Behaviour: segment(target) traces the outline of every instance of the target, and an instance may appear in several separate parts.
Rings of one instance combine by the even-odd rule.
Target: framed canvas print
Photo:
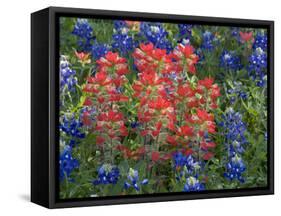
[[[51,208],[193,199],[273,194],[274,173],[273,152],[273,58],[273,21],[217,18],[175,15],[51,7],[31,14],[31,71],[32,95],[31,192],[32,202]]]

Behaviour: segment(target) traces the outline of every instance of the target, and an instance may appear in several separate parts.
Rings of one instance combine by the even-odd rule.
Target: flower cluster
[[[234,81],[231,86],[227,89],[227,93],[230,98],[230,103],[233,104],[236,102],[238,98],[245,100],[248,98],[248,94],[247,93],[243,88],[243,83],[239,81]]]
[[[187,39],[189,40],[191,38],[192,34],[192,25],[188,24],[178,24],[179,33],[179,37],[182,39]]]
[[[266,83],[267,77],[266,71],[267,69],[267,54],[260,46],[253,51],[252,55],[250,55],[249,60],[249,65],[248,69],[249,75],[256,83],[256,85],[260,87],[264,87]]]
[[[241,182],[243,182],[242,174],[245,170],[245,166],[243,161],[242,158],[242,154],[244,153],[245,149],[245,145],[247,144],[247,140],[245,136],[246,130],[246,126],[242,120],[242,116],[239,112],[235,112],[232,108],[229,108],[223,116],[224,121],[221,124],[222,127],[224,127],[224,132],[226,148],[228,153],[228,157],[229,163],[227,163],[227,170],[225,174],[225,175],[228,179],[232,180],[236,178]]]
[[[112,46],[113,50],[117,50],[121,53],[120,54],[124,56],[128,54],[128,52],[132,51],[137,45],[137,41],[135,41],[133,37],[129,35],[130,31],[130,26],[129,22],[128,24],[124,21],[115,21],[114,24],[115,28],[114,29],[114,33],[112,36]]]
[[[165,50],[155,49],[152,43],[146,45],[142,44],[137,48],[133,54],[136,67],[137,67],[140,72],[138,75],[140,80],[134,82],[132,86],[134,90],[134,95],[140,102],[138,108],[138,122],[142,125],[140,134],[146,138],[149,134],[155,141],[160,133],[161,129],[168,127],[173,125],[174,119],[173,115],[174,109],[167,93],[170,88],[172,83],[170,79],[163,77],[163,74],[171,73],[172,62],[166,54]],[[158,148],[156,144],[155,151],[150,154],[153,161],[157,161],[159,158]],[[155,71],[161,72],[159,74]]]
[[[62,95],[65,91],[74,91],[75,87],[75,86],[77,83],[77,78],[75,77],[76,73],[76,71],[70,68],[70,64],[68,61],[66,56],[61,56],[60,59],[60,91]]]
[[[168,32],[163,28],[163,24],[159,23],[155,23],[143,22],[140,25],[140,34],[144,37],[146,42],[151,42],[155,47],[160,49],[164,49],[168,52],[170,52],[172,49],[172,45],[170,41],[168,40],[167,35],[168,37]]]
[[[128,97],[123,94],[122,87],[127,81],[126,77],[124,75],[128,73],[128,67],[125,58],[120,57],[118,53],[108,52],[105,56],[96,61],[98,66],[98,70],[94,76],[88,77],[88,81],[83,90],[87,95],[83,106],[97,111],[93,113],[86,111],[83,115],[83,120],[88,123],[86,125],[96,131],[96,144],[100,146],[102,150],[105,148],[114,149],[120,142],[120,137],[128,136],[128,131],[126,127],[123,113],[119,111],[119,107],[120,103],[128,102]],[[97,121],[91,121],[91,119],[95,119]]]
[[[88,53],[83,52],[79,52],[75,51],[75,54],[79,63],[81,63],[82,67],[83,66],[86,64],[87,64],[91,63],[90,54]]]
[[[246,129],[246,125],[243,121],[242,116],[239,112],[235,112],[232,108],[229,108],[223,116],[224,121],[221,124],[222,128],[223,126],[225,130],[224,132],[226,140],[226,143],[229,147],[228,151],[231,156],[235,155],[235,153],[243,153],[245,144],[247,144],[247,140],[245,136]]]
[[[131,168],[130,167],[129,172],[127,177],[127,181],[124,183],[124,187],[126,190],[130,188],[134,188],[137,192],[138,191],[140,190],[140,186],[143,185],[147,185],[148,183],[148,179],[139,180],[139,176],[138,171]]]
[[[248,45],[248,47],[251,47],[253,42],[253,33],[252,31],[248,32],[244,32],[240,31],[239,34],[240,38],[240,42],[244,44]]]
[[[199,172],[201,169],[201,165],[197,160],[196,162],[194,158],[191,154],[187,156],[181,152],[176,152],[173,157],[173,168],[175,169],[176,179],[179,182],[183,180],[184,182],[184,186],[183,191],[187,192],[190,191],[199,191],[201,190],[205,187],[204,184],[199,182],[198,177]]]
[[[209,50],[207,51],[212,51],[214,48],[214,41],[215,37],[214,34],[209,31],[205,31],[202,36],[202,46],[201,44],[202,49]]]
[[[195,162],[194,158],[190,155],[186,155],[181,152],[176,152],[173,156],[173,168],[178,171],[179,170],[180,170],[184,167],[186,167],[188,171],[188,173],[192,173],[192,172],[200,167],[198,162]]]
[[[192,148],[194,152],[193,153],[205,160],[210,159],[213,155],[211,150],[216,147],[216,144],[210,140],[205,138],[207,134],[214,134],[216,131],[216,125],[214,121],[214,115],[208,112],[208,107],[212,109],[216,109],[216,100],[220,93],[218,86],[214,84],[212,79],[206,78],[203,80],[199,80],[194,89],[188,83],[182,86],[180,85],[177,92],[178,94],[177,104],[180,111],[180,116],[183,115],[183,118],[178,118],[180,125],[175,131],[176,133],[172,136],[167,136],[167,142],[174,146],[184,146],[188,152]]]
[[[235,36],[239,42],[239,43],[246,44],[248,49],[252,51],[248,58],[248,64],[246,68],[248,70],[248,74],[250,78],[255,81],[257,87],[265,87],[267,80],[267,34],[263,32],[258,32],[254,38],[253,31],[248,32],[248,31],[244,32],[240,31],[238,36],[238,28],[233,32],[235,32]],[[242,66],[238,56],[231,52],[224,51],[221,57],[220,62],[220,66],[221,66],[227,69],[238,70],[242,68]]]
[[[106,53],[109,52],[110,48],[107,44],[97,43],[99,42],[94,42],[91,49],[91,54],[93,59],[96,60],[101,58],[101,57],[105,56]]]
[[[230,28],[231,34],[232,38],[233,36],[238,42],[240,39],[239,32],[239,28],[237,27],[232,27]]]
[[[253,34],[253,32],[251,31],[240,31],[242,30],[238,27],[232,27],[231,30],[231,34],[236,40],[239,44],[240,45],[242,45],[245,49],[245,47],[251,49],[252,46],[254,41]]]
[[[246,167],[241,157],[237,154],[235,156],[231,157],[229,162],[227,164],[227,170],[224,174],[224,175],[227,179],[232,180],[236,179],[240,181],[242,183],[246,182],[245,181],[242,175],[242,174],[246,169]]]
[[[66,113],[68,114],[64,114],[60,120],[60,129],[61,133],[60,140],[63,141],[63,151],[60,155],[60,161],[59,159],[60,169],[60,180],[63,180],[66,176],[68,179],[70,175],[73,170],[79,166],[78,160],[73,157],[72,155],[72,151],[74,147],[76,147],[80,140],[81,139],[85,138],[85,133],[81,131],[81,129],[83,125],[79,118],[77,119],[76,119],[74,114],[72,113]]]
[[[89,52],[91,51],[92,43],[92,42],[94,39],[93,33],[93,29],[89,23],[87,19],[77,19],[77,21],[72,32],[72,34],[78,37],[78,46],[80,51]]]
[[[122,85],[128,81],[124,75],[128,73],[128,67],[125,59],[120,57],[118,53],[108,52],[105,56],[96,61],[98,68],[98,72],[94,75],[96,76],[88,77],[88,82],[84,88],[83,91],[89,94],[89,96],[86,100],[84,105],[90,106],[96,101],[102,105],[108,106],[108,103],[117,102],[127,101],[128,97],[124,96],[121,89]]]
[[[72,148],[76,143],[76,139],[81,139],[85,137],[85,133],[81,132],[81,129],[83,125],[80,119],[76,119],[73,113],[68,113],[63,116],[60,123],[60,130],[65,133],[68,137],[71,137],[70,144],[69,144]]]
[[[116,150],[120,151],[124,159],[129,159],[136,160],[136,161],[141,159],[141,157],[142,159],[145,153],[145,148],[144,146],[138,147],[134,149],[132,149],[124,145],[121,144],[116,146]]]
[[[71,172],[75,169],[79,167],[79,164],[77,159],[73,158],[72,153],[72,147],[67,145],[66,145],[63,151],[60,155],[59,160],[59,165],[60,173],[59,178],[60,176],[60,181],[63,181],[66,177],[68,180],[72,180],[70,177]]]
[[[115,166],[110,164],[103,164],[103,165],[99,167],[97,173],[98,171],[98,178],[92,181],[94,182],[91,182],[95,185],[97,185],[104,184],[102,185],[111,184],[116,184],[119,178],[119,174],[120,175],[118,167]]]
[[[179,44],[174,50],[172,55],[173,59],[173,62],[176,62],[175,66],[176,66],[175,70],[177,73],[183,71],[187,71],[190,73],[195,74],[196,70],[195,66],[197,63],[199,59],[199,58],[195,53],[194,48],[190,45],[185,45]]]
[[[205,189],[205,188],[204,184],[200,183],[198,179],[196,177],[190,176],[192,177],[188,177],[186,180],[186,184],[184,186],[184,190],[182,191],[186,192],[201,191]]]
[[[240,70],[242,68],[241,61],[239,57],[234,51],[230,51],[224,50],[221,55],[220,58],[220,67],[222,67],[227,70],[234,71]]]
[[[254,41],[253,48],[254,50],[258,48],[260,48],[264,51],[268,50],[267,49],[267,44],[268,42],[266,33],[258,33],[255,38]]]
[[[211,133],[215,133],[215,127],[214,116],[205,109],[208,107],[214,109],[216,107],[216,101],[220,94],[219,87],[215,84],[213,78],[206,78],[202,80],[192,81],[187,80],[189,74],[196,74],[195,66],[199,57],[195,54],[192,46],[179,44],[172,53],[168,54],[163,50],[155,48],[152,44],[140,44],[140,48],[137,48],[133,54],[136,66],[139,71],[139,80],[134,82],[133,87],[135,92],[134,96],[140,100],[138,108],[138,120],[143,126],[141,129],[141,135],[146,137],[148,135],[157,142],[151,156],[153,161],[159,160],[159,142],[157,138],[161,131],[169,130],[170,132],[166,138],[167,143],[172,146],[185,146],[185,151],[190,151],[191,146],[195,144],[200,146],[195,154],[200,154],[206,161],[214,155],[209,151],[216,146],[214,142],[208,142],[203,138],[204,132]],[[200,134],[200,139],[196,138],[196,134]],[[190,113],[193,108],[196,112]]]

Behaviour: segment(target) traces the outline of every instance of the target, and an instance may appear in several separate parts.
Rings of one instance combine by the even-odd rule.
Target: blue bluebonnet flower
[[[196,170],[200,169],[200,166],[198,162],[196,162],[194,158],[190,155],[187,156],[180,152],[176,152],[173,156],[173,166],[175,170],[177,170],[181,169],[185,167],[187,173],[191,173]]]
[[[172,45],[168,38],[167,39],[168,33],[164,28],[162,24],[163,23],[156,23],[142,22],[140,26],[140,33],[146,38],[146,42],[149,42],[153,43],[156,48],[165,49],[169,52],[172,51]]]
[[[62,55],[60,58],[60,90],[62,94],[65,90],[72,91],[74,91],[77,83],[77,78],[75,77],[76,73],[75,70],[74,70],[70,68],[70,63],[67,61],[67,57]]]
[[[179,80],[177,79],[179,78],[177,73],[175,72],[171,72],[173,73],[169,73],[168,76],[169,78],[175,81]],[[169,89],[168,88],[168,90],[169,90]]]
[[[238,94],[239,97],[244,100],[247,99],[248,95],[246,92],[242,91],[241,90]]]
[[[121,34],[123,33],[116,33],[112,35],[112,48],[117,50],[122,54],[120,55],[125,55],[130,51],[131,51],[135,48],[137,44],[131,36],[130,37],[127,33]]]
[[[134,128],[138,128],[141,124],[137,121],[135,121],[131,123],[131,128],[136,129]]]
[[[204,131],[204,135],[203,136],[205,141],[207,142],[211,142],[212,140],[208,131]]]
[[[110,47],[106,44],[102,44],[95,41],[92,46],[91,51],[92,58],[95,60],[99,59],[104,56],[105,56],[105,54],[109,51]]]
[[[231,70],[236,71],[241,69],[242,67],[240,59],[234,51],[230,51],[224,50],[221,55],[220,58],[220,67],[222,67],[226,69],[227,70]]]
[[[264,136],[265,141],[269,140],[268,139],[268,133],[266,132],[265,131]]]
[[[124,29],[122,28],[127,28],[127,25],[125,21],[123,20],[115,20],[113,21],[114,29],[119,30]]]
[[[116,93],[120,94],[124,93],[124,88],[121,86],[120,86],[115,89],[116,91]]]
[[[256,81],[256,85],[260,87],[264,87],[266,85],[267,75],[266,73],[267,69],[267,53],[260,48],[257,48],[249,57],[249,62],[248,73],[251,78],[255,81]]]
[[[201,44],[202,49],[208,50],[210,51],[214,49],[214,42],[215,36],[209,31],[205,31],[202,36],[202,46]]]
[[[186,38],[190,39],[192,34],[192,25],[188,24],[178,24],[179,34],[181,38]]]
[[[245,181],[242,175],[245,171],[246,169],[246,167],[241,157],[236,154],[237,155],[233,156],[227,164],[227,170],[224,174],[224,175],[227,179],[232,180],[236,179],[240,181],[242,183],[246,182]]]
[[[237,27],[231,27],[231,35],[238,41],[240,41],[240,34],[239,36],[240,29]]]
[[[242,159],[242,154],[244,153],[247,142],[245,135],[246,130],[246,126],[242,120],[242,116],[239,112],[235,112],[232,108],[229,108],[223,116],[224,121],[221,125],[224,129],[225,142],[228,154],[227,156],[228,160],[226,167],[227,171],[224,174],[225,177],[230,180],[239,180],[242,184],[244,181],[244,179],[241,174],[245,171],[246,167]]]
[[[173,168],[175,171],[175,176],[177,181],[180,182],[184,179],[187,181],[188,178],[192,177],[197,179],[198,177],[199,172],[201,168],[201,164],[195,160],[192,156],[193,155],[186,156],[180,152],[176,152],[173,156]],[[184,186],[185,188],[187,187],[185,186]]]
[[[78,51],[90,52],[91,50],[92,45],[92,41],[94,38],[93,33],[93,29],[89,23],[87,19],[77,19],[77,21],[72,32],[72,34],[76,35],[78,38],[78,47],[81,49]]]
[[[205,61],[205,57],[203,51],[203,50],[200,46],[199,48],[195,50],[195,54],[199,57],[199,61],[197,62],[203,63]]]
[[[171,79],[175,81],[177,81],[179,78],[178,74],[175,72],[170,72],[172,73],[163,74],[163,77]],[[167,86],[165,89],[168,95],[169,94],[172,92],[170,92],[170,88]]]
[[[80,131],[83,124],[82,123],[80,120],[75,118],[74,114],[70,113],[71,114],[64,114],[64,115],[61,120],[60,127],[61,131],[65,132],[66,134],[72,138],[84,138],[86,134]]]
[[[137,41],[135,41],[133,37],[129,35],[129,29],[126,24],[125,21],[120,21],[116,20],[118,21],[114,21],[114,33],[112,36],[112,45],[111,43],[112,48],[118,50],[123,56],[129,54],[127,53],[131,51],[138,45]]]
[[[91,114],[92,115],[93,115],[97,114],[97,110],[96,107],[92,106],[83,106],[85,107],[81,108],[80,113],[80,117],[78,118],[81,118],[85,112],[87,112]]]
[[[108,164],[104,164],[98,168],[98,178],[92,182],[94,185],[105,184],[116,184],[119,178],[119,168],[114,165]]]
[[[264,51],[268,50],[267,49],[267,34],[258,33],[255,38],[254,44],[253,45],[253,49],[256,50],[257,48],[261,48]]]
[[[226,112],[226,114],[222,116],[222,117],[224,121],[219,124],[224,128],[224,130],[225,142],[228,148],[228,152],[230,157],[232,157],[238,153],[243,153],[245,149],[245,145],[247,144],[247,140],[245,135],[246,131],[246,126],[242,119],[242,115],[238,112],[236,112],[231,108],[229,108]]]
[[[248,98],[248,94],[243,90],[243,84],[239,81],[234,81],[233,84],[233,86],[228,89],[227,88],[227,93],[230,97],[230,103],[232,104],[236,102],[237,98],[242,98],[240,99],[246,100]]]
[[[200,183],[198,179],[195,177],[191,176],[186,179],[186,183],[185,183],[183,191],[186,192],[201,191],[205,189],[205,188],[204,184]]]
[[[74,169],[79,167],[79,164],[77,159],[73,158],[72,153],[72,148],[68,145],[66,145],[63,151],[60,155],[59,161],[60,169],[60,181],[64,180],[66,177],[69,181],[73,181],[74,180],[70,178],[70,175],[71,173]]]
[[[141,190],[140,189],[140,185],[144,185],[148,184],[148,179],[139,180],[139,178],[138,171],[131,168],[130,167],[129,172],[127,177],[127,181],[124,184],[124,188],[127,189],[131,188],[132,187],[137,191]]]

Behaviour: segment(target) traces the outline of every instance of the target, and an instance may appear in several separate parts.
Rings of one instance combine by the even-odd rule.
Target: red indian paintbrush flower
[[[210,148],[215,148],[216,146],[217,145],[213,142],[209,142],[203,141],[200,143],[200,148],[204,150],[208,150]]]
[[[184,85],[181,84],[178,86],[177,93],[180,97],[192,97],[194,96],[196,92],[191,88],[189,84],[185,83],[187,84],[182,84]]]
[[[83,125],[87,126],[91,126],[92,125],[92,121],[90,117],[91,116],[89,112],[83,112],[82,119]]]
[[[135,160],[139,160],[141,156],[142,157],[145,153],[145,147],[139,147],[134,150],[132,150],[126,146],[119,144],[121,145],[116,146],[116,149],[120,151],[123,155],[123,157],[127,159],[127,158]]]
[[[182,136],[192,136],[193,134],[193,128],[186,125],[179,127],[177,133],[177,135]]]
[[[160,153],[157,151],[153,151],[151,155],[151,158],[153,162],[157,162],[158,161],[160,157]]]
[[[115,73],[120,76],[127,74],[129,72],[127,62],[128,61],[124,58],[119,56],[118,53],[110,52],[109,52],[104,56],[106,57],[101,57],[100,59],[96,61],[99,67],[99,71],[104,71],[110,73]]]
[[[158,122],[157,122],[155,127],[157,128],[153,131],[152,132],[152,136],[157,137],[159,134],[162,126],[162,122],[160,121]]]
[[[173,136],[167,135],[166,141],[173,146],[176,146],[177,144],[177,142],[175,136]]]
[[[216,127],[214,120],[214,116],[211,112],[216,106],[216,100],[220,95],[220,90],[212,77],[207,77],[201,80],[197,80],[189,81],[179,74],[183,72],[188,72],[192,74],[196,73],[195,66],[199,59],[191,45],[185,45],[179,44],[171,54],[167,54],[165,50],[155,48],[151,42],[147,44],[142,44],[133,52],[134,62],[139,72],[138,76],[138,80],[134,81],[132,87],[134,91],[134,96],[139,99],[137,107],[138,120],[143,126],[139,130],[140,135],[145,137],[150,135],[150,139],[155,140],[155,144],[151,156],[152,161],[162,160],[159,150],[159,145],[170,146],[173,150],[175,147],[181,148],[185,155],[194,154],[200,155],[197,150],[203,151],[202,158],[207,160],[211,158],[213,154],[208,150],[215,147],[215,143],[204,141],[204,133],[215,133]],[[161,133],[161,140],[157,139]],[[197,149],[192,146],[197,145]]]
[[[128,67],[126,61],[126,59],[119,56],[118,53],[109,52],[105,56],[100,58],[97,62],[99,70],[94,76],[87,78],[88,82],[85,86],[83,90],[85,92],[94,94],[93,97],[96,97],[97,101],[101,104],[108,102],[124,102],[128,101],[128,97],[122,94],[118,89],[124,84],[128,81],[124,74],[128,73]]]
[[[102,136],[98,136],[97,135],[96,140],[97,145],[100,145],[104,143],[105,141],[105,140]]]
[[[96,73],[95,77],[89,77],[88,79],[88,83],[95,84],[102,86],[104,86],[110,84],[111,84],[111,80],[110,79],[105,71],[101,71]]]
[[[220,89],[218,85],[216,84],[214,84],[211,89],[211,97],[213,100],[213,101],[218,97],[222,94],[220,94]]]
[[[142,98],[143,97],[147,97],[152,93],[152,89],[154,89],[156,91],[163,90],[164,88],[165,81],[164,79],[159,77],[155,71],[145,71],[139,74],[139,80],[135,81],[132,86],[135,92],[134,96]]]
[[[170,55],[167,55],[166,50],[162,49],[154,48],[154,47],[153,43],[143,44],[144,43],[140,44],[140,48],[135,49],[134,53],[131,55],[133,55],[135,64],[137,68],[140,72],[143,72],[149,70],[156,70],[164,74],[169,73],[173,71],[173,65],[172,59]]]
[[[202,137],[203,136],[203,132],[206,130],[210,133],[215,133],[216,125],[214,121],[214,116],[213,114],[209,114],[206,110],[198,109],[197,110],[197,117],[196,122],[202,125],[200,126],[202,133],[200,133]]]
[[[208,89],[210,89],[212,87],[214,80],[213,78],[208,78],[206,77],[205,79],[201,80],[198,81],[198,84],[203,86]]]
[[[89,106],[93,105],[92,100],[88,97],[87,97],[84,102],[83,105],[84,106]]]
[[[140,25],[141,22],[137,21],[135,21],[125,20],[125,22],[129,28],[135,31],[139,31]]]
[[[161,97],[157,97],[156,100],[150,100],[148,103],[148,107],[152,109],[161,110],[169,108],[171,105],[171,103],[163,98]]]
[[[204,160],[210,160],[214,155],[214,153],[210,152],[208,152],[204,154],[203,157]]]
[[[76,56],[82,64],[82,65],[87,64],[89,64],[91,62],[90,55],[89,53],[79,52],[75,51],[75,54]]]
[[[100,121],[105,121],[114,122],[121,121],[123,118],[123,114],[120,112],[112,110],[109,110],[109,111],[101,113],[97,116],[97,120]]]
[[[196,73],[195,64],[198,62],[199,58],[194,52],[194,48],[190,45],[186,44],[188,45],[179,44],[174,50],[172,55],[173,57],[176,61],[176,71],[181,72],[184,70],[188,70],[191,74],[195,74]]]
[[[241,32],[240,30],[239,34],[242,42],[244,43],[249,41],[250,42],[254,41],[253,40],[253,32]]]

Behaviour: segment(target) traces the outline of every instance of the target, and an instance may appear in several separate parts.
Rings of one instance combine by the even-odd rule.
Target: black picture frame
[[[166,201],[229,197],[274,194],[274,21],[239,19],[221,18],[194,16],[163,14],[115,11],[53,7],[50,7],[31,14],[31,201],[48,208],[58,208],[100,205]],[[63,200],[58,200],[58,149],[56,144],[59,136],[58,123],[58,110],[59,78],[58,74],[59,66],[59,41],[58,36],[59,28],[58,18],[61,16],[109,19],[123,19],[148,20],[177,23],[189,23],[204,24],[222,26],[255,27],[266,28],[268,31],[268,78],[267,82],[268,86],[268,186],[264,188],[206,191],[199,192],[181,193],[157,194],[130,196],[106,197]]]

